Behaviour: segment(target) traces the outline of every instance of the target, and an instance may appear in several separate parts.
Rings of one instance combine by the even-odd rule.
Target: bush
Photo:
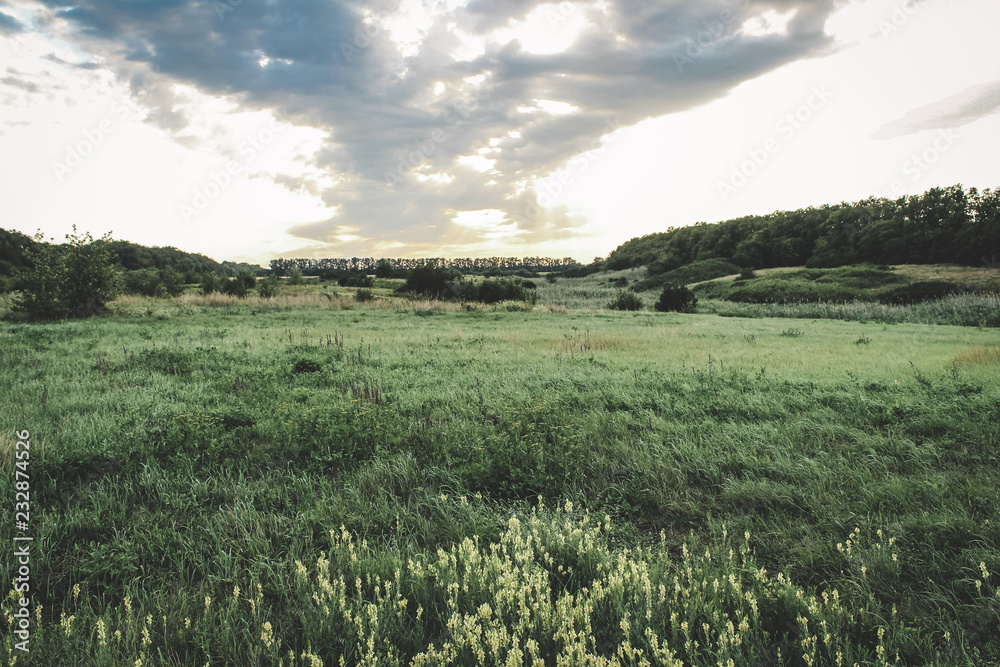
[[[404,284],[399,288],[398,292],[435,299],[444,299],[453,298],[456,294],[456,288],[450,283],[462,281],[462,274],[456,270],[441,268],[433,266],[420,266],[413,269]]]
[[[693,292],[685,286],[679,285],[668,285],[664,289],[655,305],[655,309],[660,312],[671,312],[694,313],[697,303],[697,299]]]
[[[357,290],[354,297],[357,302],[368,302],[374,300],[375,297],[373,293],[370,289],[361,288]]]
[[[485,280],[477,285],[469,285],[475,289],[469,290],[471,297],[467,300],[474,300],[489,304],[499,303],[505,301],[518,301],[535,303],[535,294],[524,287],[523,283],[508,279],[499,279],[497,280]]]
[[[369,288],[374,287],[374,279],[365,275],[351,273],[338,279],[338,285],[342,287]]]
[[[303,275],[301,269],[297,266],[293,266],[288,273],[288,280],[289,284],[293,285],[297,285],[303,283]]]
[[[256,285],[256,279],[254,275],[246,270],[241,270],[238,274],[226,283],[224,289],[224,293],[241,298],[245,298]]]
[[[941,299],[947,296],[961,294],[966,291],[962,286],[942,281],[924,281],[898,287],[882,293],[879,297],[880,303],[899,305],[911,305]]]
[[[272,275],[260,281],[257,285],[257,289],[258,295],[262,298],[272,298],[276,293],[279,282],[277,276]]]
[[[48,319],[66,317],[86,317],[106,310],[106,303],[114,298],[121,290],[121,278],[118,265],[111,250],[109,233],[96,240],[88,233],[78,237],[75,224],[72,233],[66,235],[67,242],[59,247],[44,243],[41,231],[35,237],[36,243],[28,252],[32,267],[23,274],[22,289],[14,304],[14,310],[35,318]]]
[[[200,283],[200,288],[203,294],[208,295],[221,290],[224,284],[224,278],[218,274],[213,272],[205,272]]]
[[[607,308],[612,310],[633,311],[640,311],[644,309],[644,305],[640,298],[632,291],[622,290],[618,290],[615,297],[607,304]]]
[[[160,271],[160,282],[165,294],[173,297],[180,296],[184,291],[184,275],[170,269],[164,269]]]
[[[147,268],[125,272],[123,277],[124,289],[125,293],[154,297],[162,293],[161,286],[160,273],[157,269],[151,268]]]
[[[757,277],[755,272],[752,267],[745,267],[741,269],[737,280],[748,280],[753,279]]]
[[[322,370],[323,366],[318,362],[314,360],[306,358],[299,358],[294,365],[292,372],[296,374],[318,372]]]

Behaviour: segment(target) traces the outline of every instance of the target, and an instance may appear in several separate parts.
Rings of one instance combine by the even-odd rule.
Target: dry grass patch
[[[1000,281],[1000,269],[983,266],[962,266],[949,264],[929,265],[906,265],[893,265],[893,271],[906,277],[914,282],[940,280],[974,286],[984,286],[988,283],[995,283]]]
[[[977,364],[1000,363],[1000,346],[987,347],[983,346],[974,346],[961,350],[953,359],[953,363],[965,365],[972,364]]]

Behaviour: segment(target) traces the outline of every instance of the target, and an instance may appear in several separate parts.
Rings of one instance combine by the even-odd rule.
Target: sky
[[[632,238],[693,223],[882,196],[896,197],[959,183],[984,189],[1000,185],[1000,47],[995,45],[1000,6],[996,0],[601,0],[553,2],[526,0],[0,0],[0,227],[62,240],[74,224],[82,232],[265,265],[276,257],[572,257],[587,263]]]

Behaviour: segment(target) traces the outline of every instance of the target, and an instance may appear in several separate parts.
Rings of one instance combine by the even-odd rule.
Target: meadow
[[[1000,330],[932,324],[604,311],[613,281],[634,271],[540,284],[534,309],[404,301],[390,296],[391,283],[376,285],[372,302],[356,303],[353,290],[300,285],[270,299],[186,295],[172,299],[120,297],[105,317],[47,324],[0,322],[0,355],[7,369],[0,383],[6,425],[0,437],[4,498],[14,505],[16,431],[30,430],[30,653],[15,649],[19,593],[13,589],[3,602],[6,624],[0,655],[7,664],[72,665],[602,664],[785,665],[1000,664],[1000,483]],[[15,527],[9,519],[0,534],[14,546]]]

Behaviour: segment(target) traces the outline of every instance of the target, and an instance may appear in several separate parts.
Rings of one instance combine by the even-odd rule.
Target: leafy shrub
[[[203,276],[200,283],[200,288],[203,294],[208,295],[221,290],[224,285],[224,278],[218,274],[213,272],[206,272]]]
[[[741,269],[737,280],[748,280],[756,278],[757,276],[753,268],[751,267],[745,267]]]
[[[673,312],[690,313],[695,312],[695,308],[697,304],[697,298],[691,290],[684,286],[680,285],[668,285],[663,290],[659,298],[654,307],[658,312]]]
[[[640,311],[644,309],[644,305],[642,301],[634,292],[620,289],[616,293],[615,297],[607,304],[607,308],[612,310],[633,311]]]
[[[498,279],[496,280],[485,280],[477,285],[469,285],[473,288],[467,292],[472,297],[468,299],[490,304],[506,301],[518,301],[534,303],[536,298],[534,293],[525,288],[523,282],[507,279]]]
[[[298,359],[295,363],[292,372],[296,374],[305,373],[318,372],[322,370],[322,365],[317,361],[303,357]]]
[[[882,293],[879,297],[880,303],[902,305],[911,305],[941,299],[945,297],[964,293],[966,291],[962,286],[943,281],[922,281],[898,287]]]
[[[153,267],[125,272],[123,279],[123,285],[125,293],[154,297],[161,294],[160,272]]]
[[[546,281],[550,284],[555,284],[559,278],[555,275],[550,273],[545,276]]]
[[[276,293],[279,282],[277,276],[272,275],[260,281],[257,285],[257,289],[258,295],[262,298],[272,298]]]
[[[88,233],[78,237],[75,224],[72,233],[66,235],[67,242],[59,247],[44,243],[41,232],[35,236],[36,243],[27,252],[33,266],[24,273],[21,283],[22,289],[14,304],[15,310],[36,318],[85,317],[104,311],[107,303],[121,291],[121,277],[110,246],[110,234],[96,240]]]
[[[374,287],[374,279],[365,275],[352,273],[338,279],[338,285],[342,287],[369,288]]]
[[[303,274],[301,270],[298,266],[293,266],[288,273],[288,280],[289,284],[293,285],[297,285],[303,283]]]
[[[357,302],[368,302],[374,300],[375,297],[373,293],[370,289],[361,288],[355,293],[354,297]]]
[[[160,273],[160,278],[163,291],[166,295],[174,297],[183,294],[184,290],[184,275],[171,269],[163,269]]]
[[[223,291],[227,294],[241,298],[245,298],[256,285],[256,279],[254,275],[246,270],[241,270],[238,274],[226,283]]]
[[[413,269],[406,281],[398,290],[398,292],[435,299],[443,299],[452,298],[455,293],[451,283],[461,281],[462,274],[456,270],[430,266],[420,266]]]

